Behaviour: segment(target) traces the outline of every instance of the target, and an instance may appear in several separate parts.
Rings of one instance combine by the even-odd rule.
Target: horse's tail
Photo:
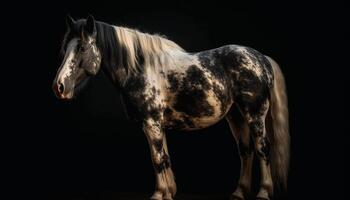
[[[274,82],[273,87],[271,91],[270,114],[271,125],[272,130],[267,130],[268,136],[271,142],[271,150],[270,155],[271,167],[271,171],[274,184],[279,189],[285,190],[287,187],[287,182],[289,166],[290,148],[289,122],[288,117],[288,106],[286,89],[284,77],[280,69],[278,64],[271,58],[267,57],[270,62],[271,63],[274,75]]]

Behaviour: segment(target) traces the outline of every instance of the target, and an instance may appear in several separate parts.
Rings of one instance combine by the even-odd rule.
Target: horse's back
[[[261,53],[251,48],[237,45],[227,45],[219,48],[198,53],[198,57],[202,65],[216,75],[217,79],[222,79],[226,86],[232,93],[233,100],[239,104],[257,104],[269,98],[271,87],[272,89],[273,75],[272,67],[268,59]]]
[[[249,47],[242,46],[238,45],[227,45],[215,49],[199,52],[197,55],[202,65],[203,66],[208,69],[220,79],[227,78],[224,73],[228,74],[233,80],[238,80],[240,75],[241,76],[246,73],[250,74],[250,77],[259,79],[259,82],[266,84],[269,88],[272,85],[273,77],[272,67],[268,59],[261,53]]]

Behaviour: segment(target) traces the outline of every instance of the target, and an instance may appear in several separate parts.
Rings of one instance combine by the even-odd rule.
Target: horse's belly
[[[166,85],[163,95],[165,98],[165,110],[164,121],[166,128],[170,129],[191,130],[204,128],[214,124],[224,117],[232,104],[232,97],[228,81],[223,81],[224,75],[219,79],[209,70],[203,67],[200,63],[192,64],[186,67],[180,67],[176,70],[168,71]],[[218,70],[221,68],[218,65]]]
[[[165,125],[167,129],[186,130],[193,130],[205,128],[210,126],[218,122],[225,116],[232,104],[232,102],[228,100],[222,99],[216,94],[212,91],[202,91],[202,93],[192,93],[178,94],[175,101],[166,108],[165,113]]]
[[[208,127],[216,123],[222,119],[222,117],[204,117],[200,118],[196,117],[192,117],[184,114],[180,112],[173,111],[174,115],[170,120],[168,119],[165,125],[166,129],[177,130],[196,130]]]

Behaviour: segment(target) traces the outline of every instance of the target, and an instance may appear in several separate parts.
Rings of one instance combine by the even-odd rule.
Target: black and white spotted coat
[[[142,73],[138,73],[130,76],[122,88],[125,103],[128,115],[134,119],[140,121],[153,123],[166,129],[187,130],[192,130],[207,127],[217,122],[225,116],[234,103],[238,105],[240,109],[253,114],[261,111],[261,107],[269,97],[273,82],[273,74],[271,65],[266,57],[254,49],[247,47],[235,45],[228,45],[218,48],[196,53],[174,52],[172,65],[163,67],[146,68]]]

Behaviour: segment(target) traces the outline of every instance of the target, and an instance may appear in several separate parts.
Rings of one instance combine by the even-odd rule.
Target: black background
[[[76,20],[91,14],[98,20],[113,24],[135,28],[146,32],[163,34],[190,52],[205,50],[227,44],[239,44],[252,47],[273,58],[280,64],[286,79],[289,97],[290,127],[292,142],[290,178],[288,191],[278,199],[343,199],[344,185],[344,144],[343,140],[345,81],[342,75],[348,66],[339,63],[344,56],[345,32],[340,31],[345,24],[345,14],[341,11],[342,4],[291,2],[282,1],[277,2],[216,1],[200,2],[178,1],[123,1],[108,2],[98,1],[93,3],[83,2],[55,2],[18,4],[6,18],[10,25],[6,29],[14,39],[10,45],[10,66],[14,76],[2,74],[7,85],[3,97],[10,102],[4,105],[9,128],[3,130],[12,138],[4,154],[9,158],[10,169],[8,185],[16,187],[14,194],[22,193],[26,189],[38,196],[49,194],[48,199],[120,199],[125,194],[142,197],[152,194],[154,187],[153,170],[146,138],[136,124],[127,120],[120,106],[118,93],[101,72],[74,102],[62,102],[56,99],[51,89],[51,85],[62,58],[59,53],[61,41],[66,30],[65,17],[69,12]],[[167,136],[180,199],[194,199],[193,195],[201,195],[210,199],[228,196],[236,186],[239,173],[239,159],[235,143],[224,120],[207,129],[193,132],[169,132]]]

